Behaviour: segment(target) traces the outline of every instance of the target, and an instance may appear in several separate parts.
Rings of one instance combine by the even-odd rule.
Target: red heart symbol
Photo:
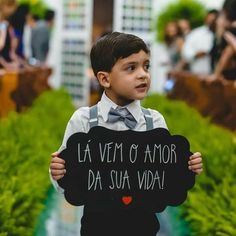
[[[122,199],[123,203],[126,205],[130,204],[132,201],[132,196],[123,196]]]

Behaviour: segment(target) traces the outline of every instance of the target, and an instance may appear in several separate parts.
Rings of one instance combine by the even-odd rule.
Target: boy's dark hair
[[[93,46],[91,50],[90,56],[91,64],[93,71],[96,77],[99,71],[111,72],[112,68],[117,61],[121,58],[125,58],[129,56],[134,53],[138,53],[141,49],[149,55],[150,51],[144,41],[140,38],[134,35],[117,32],[113,32],[104,36],[97,41]]]

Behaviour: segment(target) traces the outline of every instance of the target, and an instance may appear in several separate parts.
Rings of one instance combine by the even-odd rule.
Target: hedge
[[[64,91],[50,91],[40,96],[35,102],[33,107],[23,114],[11,114],[8,119],[0,121],[0,181],[0,236],[25,236],[32,235],[39,216],[44,207],[44,203],[51,185],[48,176],[48,168],[50,160],[50,153],[58,148],[61,142],[65,126],[74,109],[69,97]],[[203,119],[195,110],[189,108],[182,102],[170,101],[161,96],[154,95],[147,98],[144,102],[144,106],[153,108],[158,110],[164,115],[171,133],[176,134],[181,134],[187,137],[190,142],[192,151],[199,151],[203,154],[204,170],[202,175],[198,176],[195,187],[191,190],[185,203],[180,207],[182,220],[187,220],[191,228],[191,235],[216,235],[221,236],[236,235],[236,211],[236,187],[235,183],[236,171],[236,147],[234,135],[226,130],[211,124],[207,119]]]
[[[63,90],[47,92],[40,96],[29,110],[22,114],[13,113],[6,119],[0,121],[0,189],[0,236],[25,236],[32,235],[37,222],[38,217],[44,207],[44,202],[47,196],[48,191],[51,185],[48,175],[48,170],[50,159],[50,153],[57,150],[61,142],[66,124],[74,109],[69,96]]]
[[[234,134],[223,128],[211,124],[208,119],[204,119],[194,110],[188,107],[183,102],[175,101],[170,101],[163,97],[156,95],[148,97],[144,102],[144,106],[152,108],[161,112],[165,118],[171,133],[184,135],[190,142],[192,152],[199,151],[202,153],[204,165],[204,172],[196,178],[196,185],[190,192],[186,201],[181,207],[182,219],[187,220],[191,229],[191,235],[197,236],[202,235],[215,235],[219,236],[236,235],[236,197],[236,187],[235,183],[236,175],[236,140]]]
[[[44,0],[17,0],[17,1],[19,5],[23,4],[27,4],[29,6],[30,12],[33,15],[35,15],[39,17],[40,18],[44,18],[45,13],[48,8],[48,6],[45,2]]]

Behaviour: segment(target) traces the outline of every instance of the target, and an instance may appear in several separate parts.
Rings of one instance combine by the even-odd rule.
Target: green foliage
[[[200,176],[196,177],[196,184],[189,194],[186,202],[181,206],[183,219],[188,221],[192,231],[191,235],[197,236],[202,235],[215,235],[219,236],[236,235],[236,197],[236,187],[235,183],[236,175],[236,145],[235,138],[232,133],[224,129],[211,124],[208,120],[203,118],[194,110],[188,107],[183,102],[175,101],[170,101],[163,97],[156,95],[148,97],[144,102],[145,106],[158,110],[164,115],[170,131],[173,134],[181,134],[188,138],[191,145],[192,152],[199,151],[202,153],[204,165],[204,171]]]
[[[28,4],[30,6],[30,10],[31,14],[38,16],[39,18],[43,18],[46,10],[48,9],[47,5],[45,4],[43,0],[18,0],[18,3],[21,4]]]
[[[157,38],[158,40],[163,41],[164,37],[164,30],[165,26],[168,22],[173,21],[180,19],[187,19],[191,22],[191,27],[194,28],[203,24],[203,22],[206,12],[206,7],[196,0],[178,0],[177,2],[171,3],[168,5],[166,7],[159,15],[157,18],[156,24],[157,34],[158,32]]]
[[[41,95],[35,102],[33,106],[28,111],[23,114],[12,113],[7,119],[0,121],[0,181],[0,236],[25,236],[32,235],[38,217],[44,207],[43,203],[47,196],[47,192],[51,184],[49,180],[48,171],[50,159],[50,154],[60,146],[66,124],[74,109],[69,96],[63,90],[47,92]]]

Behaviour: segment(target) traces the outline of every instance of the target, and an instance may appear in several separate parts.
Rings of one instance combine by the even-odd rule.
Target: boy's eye
[[[135,65],[131,65],[127,67],[127,70],[130,71],[134,71],[135,69]]]
[[[145,64],[144,68],[146,68],[144,69],[148,71],[150,68],[150,64],[148,63],[149,64]]]

